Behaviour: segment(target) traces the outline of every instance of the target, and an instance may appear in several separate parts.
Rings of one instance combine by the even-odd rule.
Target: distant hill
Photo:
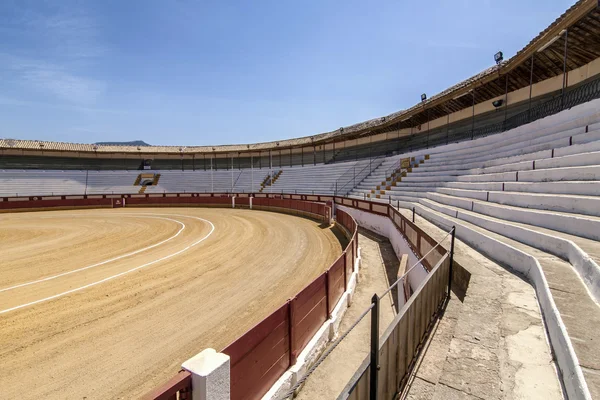
[[[151,145],[141,140],[134,140],[136,141],[122,142],[98,142],[94,144],[98,145],[102,145],[121,146],[149,146]]]

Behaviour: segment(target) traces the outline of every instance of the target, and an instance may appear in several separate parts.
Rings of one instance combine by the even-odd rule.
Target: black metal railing
[[[369,163],[362,167],[355,165],[351,167],[335,181],[335,195],[346,195],[359,184],[377,168],[379,167],[384,160],[384,156],[380,156],[369,160]]]

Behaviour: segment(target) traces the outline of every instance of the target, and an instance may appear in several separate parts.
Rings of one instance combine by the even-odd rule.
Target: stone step
[[[574,349],[580,368],[592,392],[600,393],[600,388],[592,370],[600,369],[600,341],[595,340],[596,332],[600,327],[600,309],[590,296],[578,275],[570,264],[545,252],[483,228],[475,224],[452,217],[430,208],[427,204],[417,205],[417,213],[437,225],[450,226],[457,226],[457,237],[472,245],[479,251],[491,258],[514,268],[518,271],[523,265],[509,263],[510,256],[506,253],[512,249],[523,252],[532,256],[537,260],[548,283],[551,294],[562,319],[556,322],[548,322],[557,325],[548,327],[551,332],[551,342],[555,351],[560,351],[564,358],[565,349],[561,347],[563,343],[558,343],[561,335],[556,333],[559,325],[564,324],[566,332],[573,340],[569,340],[569,345]],[[486,245],[491,240],[503,245],[492,246]],[[494,347],[494,342],[498,343],[497,339],[492,338],[489,343]],[[470,382],[462,382],[462,385],[470,386]],[[580,321],[587,321],[583,325]],[[547,309],[543,313],[551,311]],[[447,379],[453,379],[449,375]],[[493,314],[486,314],[491,317]]]
[[[476,200],[472,200],[450,196],[439,193],[428,193],[426,200],[421,198],[418,203],[423,203],[429,200],[445,205],[456,207],[486,215],[511,221],[534,225],[594,240],[600,240],[600,218],[593,216],[570,213],[532,209],[498,204]]]

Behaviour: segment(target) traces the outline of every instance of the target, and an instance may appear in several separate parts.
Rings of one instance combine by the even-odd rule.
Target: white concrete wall
[[[338,205],[339,208],[352,216],[360,226],[377,233],[389,239],[399,260],[400,260],[403,254],[408,254],[408,269],[418,262],[418,257],[414,254],[407,241],[389,218],[356,209]],[[408,280],[412,289],[415,291],[428,274],[426,270],[420,263],[408,274]]]

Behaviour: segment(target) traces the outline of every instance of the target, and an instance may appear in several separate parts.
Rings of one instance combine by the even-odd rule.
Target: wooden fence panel
[[[260,323],[234,342],[225,348],[222,352],[230,356],[231,360],[231,400],[253,400],[261,398],[290,365],[289,318],[290,305],[286,303]]]
[[[294,355],[298,355],[305,347],[321,326],[326,321],[328,316],[327,303],[327,295],[326,284],[327,274],[325,273],[316,279],[298,294],[292,301],[292,326],[294,339],[292,345],[292,351]]]
[[[329,306],[328,315],[332,315],[331,314],[345,290],[346,282],[345,284],[344,277],[346,276],[345,265],[345,256],[344,254],[338,258],[327,272],[328,284],[328,288]]]

